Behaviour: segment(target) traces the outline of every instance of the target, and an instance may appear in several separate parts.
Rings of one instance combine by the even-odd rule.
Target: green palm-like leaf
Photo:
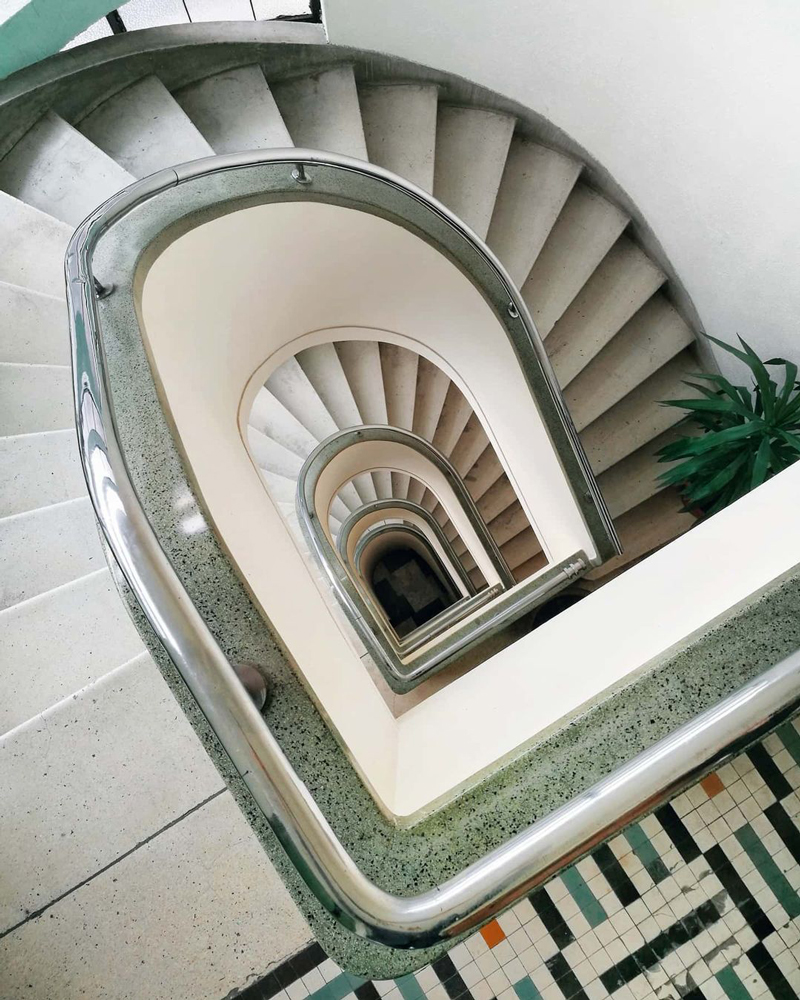
[[[663,401],[667,405],[684,410],[684,415],[677,427],[686,429],[687,434],[658,450],[658,460],[671,465],[656,478],[664,486],[679,486],[689,507],[702,505],[706,516],[715,513],[800,459],[800,387],[797,364],[778,357],[763,361],[743,338],[739,338],[741,349],[709,336],[709,340],[744,363],[754,379],[751,388],[734,384],[722,375],[714,373],[697,373],[684,383],[698,394],[695,398]]]

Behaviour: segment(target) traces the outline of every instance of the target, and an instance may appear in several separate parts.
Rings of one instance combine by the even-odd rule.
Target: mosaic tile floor
[[[684,997],[688,1000],[800,1000],[800,719],[778,731],[536,891],[432,965],[397,980],[369,981],[345,973],[314,943],[238,995],[243,1000],[565,1000],[646,1000]]]

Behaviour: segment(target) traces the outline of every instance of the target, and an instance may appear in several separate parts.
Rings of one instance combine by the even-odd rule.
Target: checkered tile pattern
[[[565,871],[428,967],[396,980],[370,981],[345,973],[314,943],[240,994],[243,1000],[589,1000],[679,1000],[800,1000],[800,721],[787,723],[766,739]]]

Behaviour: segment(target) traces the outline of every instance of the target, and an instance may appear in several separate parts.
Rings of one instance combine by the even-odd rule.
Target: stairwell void
[[[269,61],[256,47],[233,46],[224,65],[162,54],[120,61],[115,79],[93,77],[91,61],[76,55],[69,88],[50,87],[16,111],[3,138],[0,178],[4,224],[18,251],[2,263],[3,299],[15,315],[48,316],[60,294],[60,259],[71,228],[107,196],[152,172],[216,153],[298,146],[368,159],[431,192],[490,245],[520,289],[541,334],[584,447],[623,542],[623,554],[592,568],[590,584],[608,578],[689,527],[676,494],[658,489],[654,453],[678,415],[657,402],[684,392],[679,380],[697,365],[692,328],[675,307],[667,285],[668,267],[642,247],[639,228],[583,166],[574,149],[537,130],[537,119],[454,81],[437,80],[419,68],[394,66],[391,76],[375,74],[367,56],[308,46],[299,62],[278,44]],[[407,407],[408,374],[416,360],[415,399],[437,402],[446,376],[473,408],[454,443],[464,482],[473,487],[483,517],[518,584],[540,571],[548,535],[528,508],[537,484],[523,479],[525,465],[508,452],[520,412],[499,419],[469,397],[492,374],[439,366],[442,357],[392,324],[350,317],[335,334],[329,316],[320,316],[279,350],[263,343],[248,360],[246,389],[226,414],[237,414],[238,448],[248,455],[243,442],[252,402],[282,364],[327,344],[339,359],[370,341],[373,367],[398,373],[385,400],[387,425],[390,407]],[[293,573],[297,551],[279,510],[269,536],[288,540],[293,549],[271,546],[241,557],[244,566],[259,558],[262,572],[279,562],[283,576],[261,608],[272,623],[283,614],[288,628],[277,631],[296,642],[298,669],[317,656],[287,595],[300,607],[320,600]],[[341,649],[333,640],[326,648],[325,669],[341,683],[343,701],[359,690],[374,710],[375,728],[358,736],[364,746],[392,745],[395,716],[380,693],[376,702],[335,659]],[[189,382],[198,344],[176,339],[154,362],[155,377],[165,385],[174,364]],[[217,372],[228,374],[229,323],[241,320],[243,306],[223,316],[206,302],[205,316],[216,323],[218,344],[205,343]],[[35,431],[45,435],[65,430],[60,412],[44,425],[32,424],[23,405],[7,425],[9,454],[30,446],[11,439]],[[342,490],[389,482],[393,493],[413,488],[409,469],[382,468],[358,473]],[[25,397],[32,379],[68,373],[31,373],[23,351],[9,356],[0,375]],[[214,443],[215,434],[201,418],[193,428],[181,421],[180,443],[193,458]],[[447,538],[473,586],[482,584],[462,532]],[[220,528],[226,502],[214,503],[210,471],[201,491],[210,525]],[[304,247],[298,244],[291,275],[315,290]],[[192,287],[215,287],[225,262],[215,260],[213,272],[198,270]],[[275,485],[257,472],[250,440],[249,464],[265,497]],[[228,389],[220,376],[203,402],[211,404]],[[343,501],[330,515],[343,526],[352,511]],[[292,476],[308,456],[294,441]],[[180,407],[177,394],[164,393],[173,416]],[[192,513],[194,530],[205,530],[203,513]],[[261,284],[269,289],[269,266],[259,269]],[[386,772],[395,774],[392,750],[385,758]],[[439,499],[427,513],[442,517]],[[85,183],[75,184],[75,164]],[[229,225],[228,216],[208,225]],[[156,288],[155,267],[147,279]]]

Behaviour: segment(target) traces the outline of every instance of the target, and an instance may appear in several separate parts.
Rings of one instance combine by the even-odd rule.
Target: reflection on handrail
[[[91,262],[98,239],[131,209],[181,181],[178,171],[165,170],[131,186],[99,207],[76,231],[68,248],[66,268],[78,441],[89,493],[105,538],[143,612],[297,871],[323,906],[345,927],[368,939],[399,948],[418,948],[449,940],[477,926],[614,833],[639,814],[653,808],[795,709],[799,703],[800,655],[794,655],[622,766],[584,793],[527,828],[450,879],[417,896],[399,897],[378,888],[355,865],[279,746],[195,606],[160,545],[133,486],[121,448],[110,396]],[[286,172],[286,189],[291,187],[291,171],[299,162],[310,177],[320,165],[375,179],[436,212],[493,262],[491,255],[468,230],[429,196],[370,164],[333,155],[294,149],[222,156],[199,161],[180,171],[188,178],[201,178],[218,172],[268,164]],[[524,317],[526,308],[508,281],[509,295]]]

